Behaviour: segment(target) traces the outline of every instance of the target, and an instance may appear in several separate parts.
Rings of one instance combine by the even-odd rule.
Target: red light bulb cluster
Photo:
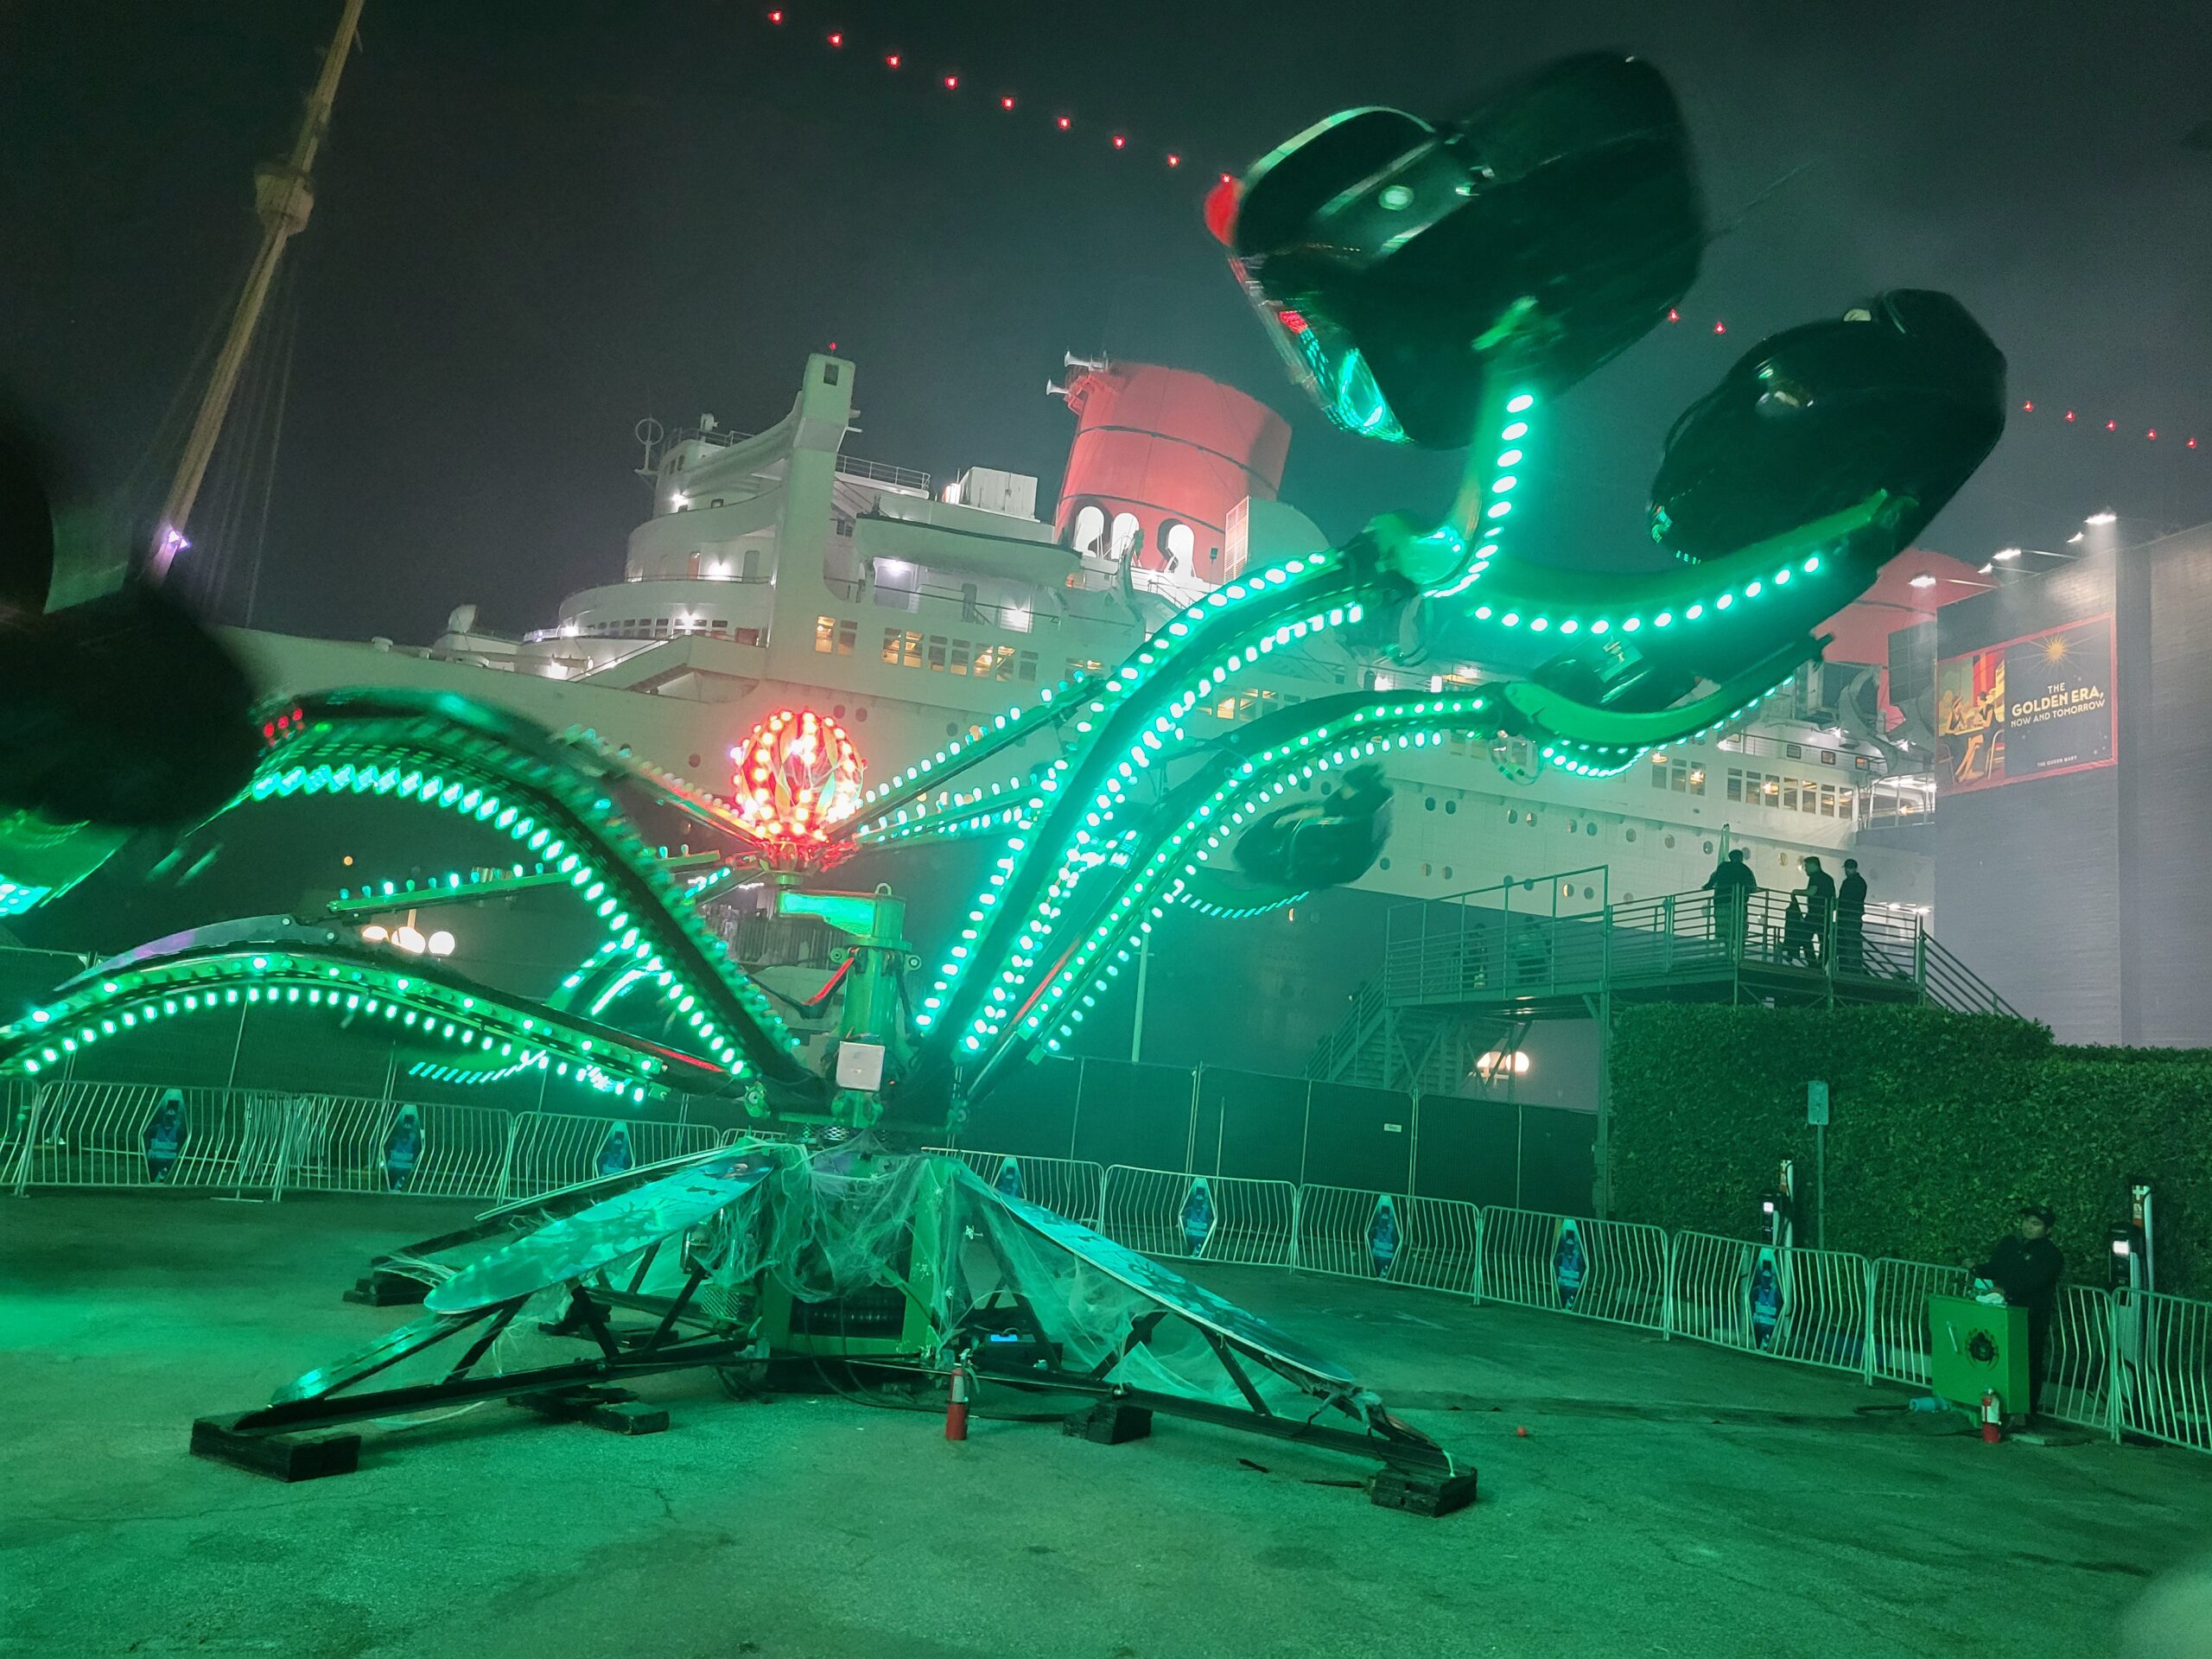
[[[785,709],[766,718],[732,753],[734,803],[738,817],[755,836],[798,851],[824,843],[831,829],[857,809],[861,785],[861,762],[850,737],[836,720],[812,711]]]

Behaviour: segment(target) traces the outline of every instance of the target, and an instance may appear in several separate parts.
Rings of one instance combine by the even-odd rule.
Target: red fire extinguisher
[[[950,1441],[963,1441],[967,1439],[969,1379],[964,1354],[957,1357],[950,1376],[949,1400],[944,1427],[944,1436]]]
[[[1993,1390],[1986,1390],[1981,1399],[1980,1417],[1981,1438],[1985,1443],[1996,1444],[2001,1440],[2001,1411],[1999,1398]]]

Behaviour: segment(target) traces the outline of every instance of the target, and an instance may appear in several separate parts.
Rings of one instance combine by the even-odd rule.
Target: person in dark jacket
[[[1838,970],[1852,974],[1864,974],[1864,919],[1868,888],[1854,858],[1844,861],[1845,874],[1837,892],[1834,938],[1836,944]]]
[[[2030,1416],[2037,1411],[2045,1376],[2049,1338],[2057,1287],[2063,1272],[2063,1255],[2050,1236],[2055,1214],[2048,1205],[2031,1204],[2020,1209],[2018,1231],[1996,1243],[1986,1260],[1971,1268],[1974,1279],[1992,1283],[2009,1305],[2027,1310],[2030,1396],[2026,1405]]]
[[[1785,963],[1803,964],[1808,963],[1812,935],[1809,922],[1796,894],[1792,893],[1783,923],[1780,960]]]
[[[1834,880],[1824,871],[1817,856],[1808,855],[1804,860],[1806,910],[1813,943],[1812,956],[1824,967],[1829,961],[1837,893]]]
[[[1716,936],[1732,955],[1740,954],[1746,930],[1751,894],[1758,890],[1758,884],[1742,849],[1732,849],[1709,876],[1703,889],[1713,893]]]

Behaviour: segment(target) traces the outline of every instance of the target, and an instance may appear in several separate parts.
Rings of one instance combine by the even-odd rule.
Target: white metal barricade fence
[[[2044,1414],[2086,1427],[2117,1431],[2113,1415],[2115,1406],[2114,1301],[2109,1291],[2088,1286],[2062,1284],[2056,1295],[2045,1341],[2045,1373],[2036,1408]]]
[[[1122,1244],[1148,1255],[1230,1264],[1289,1266],[1297,1226],[1298,1189],[1289,1182],[1205,1175],[1116,1165],[1105,1170],[1099,1230]]]
[[[1668,1237],[1658,1227],[1484,1205],[1481,1216],[1479,1294],[1484,1298],[1663,1332],[1667,1331]]]
[[[419,1104],[368,1098],[311,1095],[290,1099],[282,1184],[286,1190],[356,1193],[403,1193],[416,1197],[483,1198],[495,1196],[514,1125],[513,1115],[501,1109],[467,1105]]]
[[[213,1189],[240,1186],[242,1169],[273,1165],[281,1138],[281,1098],[207,1088],[181,1089],[155,1084],[62,1082],[42,1086],[33,1094],[17,1131],[10,1188],[18,1194],[31,1187],[126,1188],[161,1186]]]
[[[1892,1258],[1878,1258],[1869,1264],[1869,1354],[1872,1376],[1927,1388],[1932,1381],[1928,1303],[1930,1295],[1959,1295],[1967,1291],[1970,1275],[1965,1268]]]
[[[1478,1296],[1480,1269],[1480,1211],[1465,1202],[1308,1184],[1299,1190],[1293,1266],[1299,1269]]]
[[[530,1197],[664,1160],[712,1148],[720,1143],[721,1132],[714,1126],[647,1119],[591,1116],[527,1111],[516,1116],[495,1195],[503,1201]]]
[[[1001,1191],[1028,1200],[1064,1217],[1092,1227],[1099,1225],[1105,1184],[1105,1166],[1088,1160],[1007,1154],[975,1148],[930,1147],[924,1150],[959,1159],[987,1182]]]
[[[1869,1336],[1868,1262],[1857,1254],[1783,1246],[1684,1231],[1673,1236],[1669,1276],[1669,1301],[1675,1333],[1750,1353],[1853,1372],[1869,1379],[1874,1344]]]
[[[2113,1313],[2112,1348],[2117,1375],[2116,1425],[2122,1430],[2202,1452],[2212,1452],[2212,1303],[2155,1293],[2120,1290],[2110,1298]]]

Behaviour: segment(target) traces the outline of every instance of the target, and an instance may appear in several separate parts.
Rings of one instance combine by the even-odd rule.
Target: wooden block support
[[[608,1432],[629,1436],[661,1433],[671,1426],[667,1410],[639,1402],[629,1390],[608,1386],[592,1385],[532,1392],[508,1397],[507,1402],[556,1421],[579,1422]]]
[[[355,1472],[361,1436],[353,1433],[251,1434],[237,1433],[224,1418],[203,1418],[194,1421],[190,1446],[191,1453],[289,1483]]]
[[[1148,1436],[1152,1427],[1152,1410],[1112,1401],[1100,1401],[1085,1410],[1069,1414],[1063,1421],[1064,1434],[1099,1444],[1119,1445]]]
[[[1368,1489],[1372,1504],[1427,1516],[1441,1516],[1471,1505],[1476,1499],[1477,1477],[1473,1471],[1450,1476],[1413,1474],[1385,1467],[1369,1478]]]
[[[356,1285],[343,1294],[343,1300],[350,1304],[374,1306],[418,1305],[425,1300],[429,1287],[419,1279],[377,1269],[358,1280]]]

